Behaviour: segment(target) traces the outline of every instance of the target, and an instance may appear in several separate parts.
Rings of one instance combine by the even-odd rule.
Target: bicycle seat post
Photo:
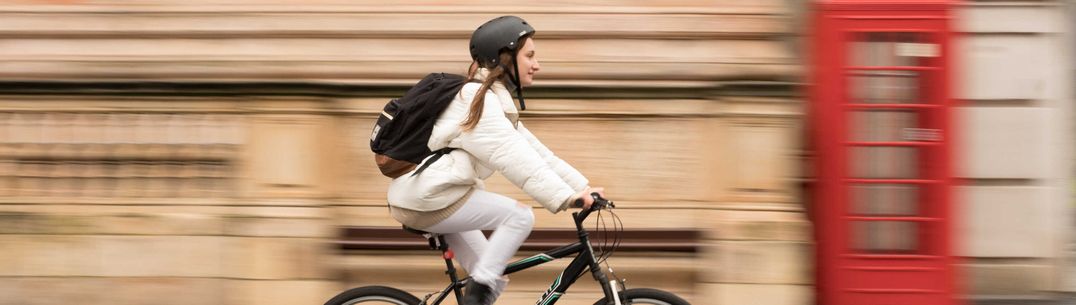
[[[454,258],[454,252],[449,248],[443,235],[438,235],[430,237],[431,244],[436,242],[437,249],[442,251],[442,257],[445,261],[446,267],[446,272],[453,286],[452,289],[456,297],[458,303],[462,303],[462,285],[459,285],[459,280],[456,269],[452,261]]]
[[[438,235],[434,237],[430,237],[432,242],[435,237],[436,239],[436,248],[442,252],[442,257],[446,262],[447,272],[455,281],[455,269],[452,263],[452,259],[454,258],[454,253],[448,246],[443,235]]]

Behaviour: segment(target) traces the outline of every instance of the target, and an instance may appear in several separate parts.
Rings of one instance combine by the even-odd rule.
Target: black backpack
[[[403,97],[392,100],[386,104],[373,129],[371,136],[370,146],[375,155],[375,160],[382,174],[391,178],[396,178],[415,169],[427,157],[434,155],[412,175],[416,175],[442,156],[454,149],[446,148],[431,152],[427,145],[434,124],[466,82],[466,78],[460,75],[441,73],[431,73],[406,92]]]

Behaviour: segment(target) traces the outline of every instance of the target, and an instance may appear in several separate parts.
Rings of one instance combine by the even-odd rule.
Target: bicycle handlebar
[[[607,207],[611,208],[615,208],[615,204],[613,202],[601,197],[597,192],[594,192],[589,195],[594,199],[594,202],[589,209],[583,210],[582,212],[572,213],[577,215],[577,220],[580,221],[584,220],[588,217],[590,213]],[[576,205],[581,207],[583,203],[582,200],[584,199],[577,199],[575,203]]]
[[[600,196],[600,194],[596,192],[592,192],[591,195],[594,200],[595,204],[603,206],[607,204],[611,204],[612,202]],[[573,202],[572,207],[582,207],[584,202],[582,198],[578,198]],[[590,206],[593,210],[594,205]]]

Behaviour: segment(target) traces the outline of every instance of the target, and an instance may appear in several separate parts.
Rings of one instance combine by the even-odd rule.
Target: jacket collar
[[[518,123],[519,115],[515,100],[507,87],[500,80],[493,83],[490,89],[495,95],[497,95],[506,116],[517,129],[518,127]],[[490,70],[485,68],[480,68],[475,74],[474,80],[483,81],[488,77]]]
[[[501,102],[502,106],[506,113],[511,114],[517,114],[518,110],[515,102],[510,90],[503,82],[498,80],[494,82],[490,89],[496,94]],[[474,79],[478,81],[484,81],[490,73],[490,70],[486,68],[480,68],[475,74]],[[514,124],[516,120],[512,120]]]

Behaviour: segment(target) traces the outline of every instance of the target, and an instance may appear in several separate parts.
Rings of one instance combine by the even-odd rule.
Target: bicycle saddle
[[[419,235],[436,235],[436,233],[427,232],[425,231],[409,227],[405,225],[402,225],[402,229],[408,232]]]
[[[402,229],[410,233],[421,235],[427,239],[431,249],[436,249],[445,250],[448,248],[443,246],[443,238],[440,234],[428,232],[402,225]]]

